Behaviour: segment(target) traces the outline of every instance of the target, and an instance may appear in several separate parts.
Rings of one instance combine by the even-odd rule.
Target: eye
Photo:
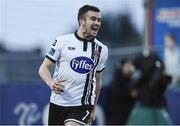
[[[101,22],[102,19],[100,18],[98,18],[98,22]]]
[[[98,19],[96,17],[92,17],[90,18],[92,21],[96,21]]]
[[[93,16],[89,18],[91,19],[89,20],[101,22],[101,18],[95,17],[96,16]]]

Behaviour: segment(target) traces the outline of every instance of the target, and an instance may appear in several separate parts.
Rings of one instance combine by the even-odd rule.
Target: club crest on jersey
[[[94,62],[92,61],[93,60],[87,57],[81,56],[82,57],[77,57],[73,58],[70,62],[70,66],[75,72],[83,74],[89,73],[93,68],[94,64]]]

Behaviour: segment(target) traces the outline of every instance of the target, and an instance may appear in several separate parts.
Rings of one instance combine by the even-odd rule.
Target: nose
[[[97,20],[95,22],[96,25],[100,25],[101,23],[101,21]]]

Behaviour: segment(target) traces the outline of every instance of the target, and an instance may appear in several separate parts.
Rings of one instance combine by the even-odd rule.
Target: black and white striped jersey
[[[50,102],[51,102],[58,105],[65,106],[69,106],[90,105],[94,105],[95,99],[95,94],[96,84],[95,73],[97,72],[101,72],[105,67],[106,62],[108,55],[108,48],[96,39],[88,40],[82,39],[78,36],[76,32],[74,34],[70,34],[62,36],[57,38],[53,44],[50,50],[45,57],[55,63],[55,69],[53,77],[56,80],[67,80],[63,83],[65,91],[59,94],[55,94],[53,91],[51,94]]]

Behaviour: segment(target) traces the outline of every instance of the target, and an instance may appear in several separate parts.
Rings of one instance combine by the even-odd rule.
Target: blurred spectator
[[[173,78],[172,85],[170,86],[174,86],[177,87],[179,85],[180,87],[180,68],[179,70],[180,62],[180,51],[178,47],[177,48],[176,40],[175,36],[172,34],[170,33],[166,35],[165,38],[165,43],[164,58],[165,65],[166,69],[166,73],[172,76]]]
[[[122,125],[126,124],[130,111],[132,110],[134,101],[133,100],[130,95],[130,91],[132,84],[132,79],[131,77],[134,70],[134,66],[133,65],[129,60],[125,59],[124,58],[121,62],[121,67],[116,69],[114,73],[114,78],[110,84],[109,88],[108,86],[107,89],[107,94],[105,107],[106,119],[106,124],[115,125]]]
[[[165,71],[165,68],[163,63],[157,55],[156,53],[147,49],[147,50],[143,51],[143,53],[136,57],[134,61],[135,68],[141,72],[141,76],[140,76],[131,93],[133,97],[137,99],[139,103],[133,110],[130,117],[128,121],[128,124],[133,125],[146,125],[167,124],[171,124],[171,120],[169,116],[167,111],[166,100],[164,94],[166,89],[168,85],[171,81],[171,76],[166,75],[164,71]]]
[[[7,51],[5,47],[4,46],[0,40],[0,53],[6,53]]]

